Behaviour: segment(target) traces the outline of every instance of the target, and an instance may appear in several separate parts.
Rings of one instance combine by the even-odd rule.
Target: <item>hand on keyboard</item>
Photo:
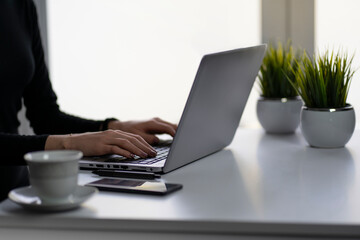
[[[154,135],[157,134],[168,134],[174,136],[177,129],[177,125],[165,121],[159,118],[154,118],[146,121],[127,121],[123,122],[117,121],[113,121],[109,122],[108,127],[110,129],[116,129],[135,134],[140,135],[148,143],[152,145],[159,143],[159,138]]]

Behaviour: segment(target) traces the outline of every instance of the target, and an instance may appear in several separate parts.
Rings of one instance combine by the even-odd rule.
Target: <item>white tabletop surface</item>
[[[228,148],[162,176],[164,181],[183,184],[183,189],[164,197],[132,194],[103,192],[93,197],[76,210],[62,213],[40,214],[26,211],[8,200],[0,203],[0,228],[50,228],[86,230],[139,231],[200,232],[227,234],[244,234],[314,236],[360,236],[360,131],[356,131],[345,148],[335,149],[320,149],[308,147],[300,132],[292,135],[269,135],[258,129],[239,129],[232,143]],[[96,179],[94,175],[81,171],[79,181],[81,185]]]

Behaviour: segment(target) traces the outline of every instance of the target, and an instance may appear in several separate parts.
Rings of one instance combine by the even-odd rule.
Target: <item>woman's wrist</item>
[[[108,122],[107,127],[107,129],[117,130],[121,130],[122,129],[121,125],[122,127],[122,122],[118,121],[120,120],[115,119],[113,120]]]
[[[71,144],[70,142],[71,138],[71,134],[69,135],[49,135],[45,143],[45,150],[58,150],[67,149],[71,149]]]

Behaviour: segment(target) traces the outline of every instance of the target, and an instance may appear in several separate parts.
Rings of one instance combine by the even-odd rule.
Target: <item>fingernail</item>
[[[157,154],[157,152],[153,151],[152,150],[150,156],[153,157],[155,157]]]
[[[141,154],[142,158],[147,158],[148,156],[148,154],[144,152]]]
[[[134,160],[135,156],[134,154],[130,154],[130,158],[133,158]]]

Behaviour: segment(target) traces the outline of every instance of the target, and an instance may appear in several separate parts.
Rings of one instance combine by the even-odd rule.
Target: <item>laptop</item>
[[[237,129],[249,95],[260,67],[266,49],[266,45],[260,45],[252,47],[243,48],[222,52],[205,55],[201,61],[194,81],[180,120],[177,131],[170,146],[166,142],[154,147],[159,154],[154,158],[142,159],[141,158],[127,159],[118,155],[110,155],[94,157],[85,157],[79,161],[81,168],[92,169],[103,169],[130,170],[166,173],[176,169],[223,149],[231,143]]]

